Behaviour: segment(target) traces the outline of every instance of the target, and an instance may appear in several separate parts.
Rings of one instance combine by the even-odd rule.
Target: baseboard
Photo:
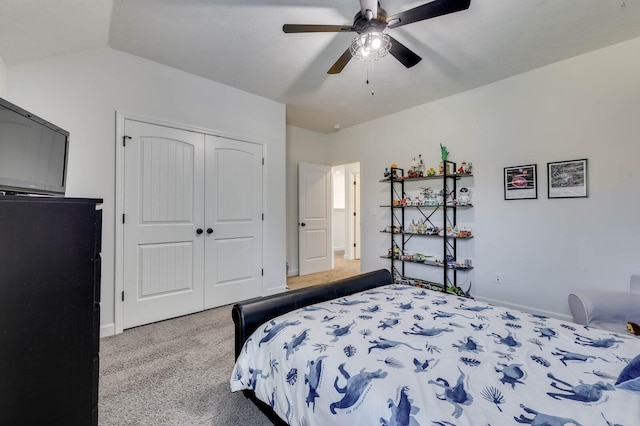
[[[106,337],[115,335],[115,325],[116,324],[112,323],[111,324],[103,325],[100,328],[100,337]]]
[[[513,309],[537,315],[540,315],[555,318],[564,321],[573,322],[572,316],[549,311],[542,310],[523,305],[506,302],[501,300],[497,300],[483,297],[472,296],[477,300],[494,305]]]
[[[298,276],[299,274],[299,270],[297,269],[289,269],[287,276],[289,277]]]

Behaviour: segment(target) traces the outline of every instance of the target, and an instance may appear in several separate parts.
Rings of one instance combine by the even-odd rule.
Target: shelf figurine
[[[441,153],[442,163],[446,162],[449,154],[449,152],[446,147],[441,144],[440,143]]]
[[[464,206],[471,204],[470,196],[470,192],[469,188],[464,187],[459,189],[458,194],[457,201],[457,205]]]
[[[395,179],[399,179],[398,172],[397,168],[398,168],[397,164],[396,163],[392,163],[390,164],[390,168],[389,177],[388,175],[387,177],[385,172],[385,178]],[[386,172],[386,168],[385,171]]]
[[[411,163],[408,173],[407,177],[412,178],[424,177],[425,166],[420,153],[418,158],[414,157]]]
[[[446,165],[446,169],[447,173],[445,174],[450,175],[451,173],[451,163],[447,162],[440,162],[439,165],[439,175],[444,175],[445,173],[445,163]]]
[[[458,174],[472,174],[472,164],[471,162],[467,163],[468,162],[463,161],[457,171]]]
[[[418,159],[418,171],[422,177],[424,175],[426,168],[425,164],[422,158],[421,154],[419,154]]]
[[[451,174],[451,167],[449,163],[447,163],[447,159],[450,153],[449,152],[446,147],[441,144],[440,145],[441,153],[441,157],[442,161],[439,165],[439,174],[441,175],[445,174],[445,166],[446,168],[446,173],[447,175]]]

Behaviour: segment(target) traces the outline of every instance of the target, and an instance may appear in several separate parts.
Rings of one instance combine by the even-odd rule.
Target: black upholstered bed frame
[[[288,312],[302,307],[345,296],[373,288],[392,283],[392,276],[388,270],[382,269],[362,274],[330,283],[300,289],[265,297],[252,299],[235,304],[232,309],[232,316],[235,326],[235,358],[239,356],[244,343],[258,327],[267,321]],[[275,425],[287,425],[272,410],[270,406],[257,399],[251,390],[243,393],[256,404],[260,410],[264,412]]]
[[[393,283],[392,277],[388,270],[381,269],[376,271],[358,275],[330,283],[290,291],[265,297],[252,299],[235,304],[232,309],[232,317],[235,324],[235,357],[237,358],[245,341],[263,323],[285,313],[302,307],[345,296],[376,287]]]

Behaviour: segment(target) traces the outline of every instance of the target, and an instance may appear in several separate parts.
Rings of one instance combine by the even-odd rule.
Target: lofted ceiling
[[[477,87],[590,51],[640,36],[640,0],[472,0],[468,10],[386,30],[389,34],[422,57],[422,61],[408,70],[389,54],[371,66],[352,59],[340,74],[330,75],[326,72],[349,45],[356,33],[318,33],[284,34],[282,24],[320,24],[351,25],[361,5],[356,0],[0,0],[0,53],[8,67],[56,55],[107,46],[286,104],[288,124],[323,133],[335,131],[336,124],[344,128]],[[426,0],[381,0],[381,6],[392,15],[423,4]]]

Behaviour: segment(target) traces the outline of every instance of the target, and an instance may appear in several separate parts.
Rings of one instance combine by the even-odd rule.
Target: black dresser
[[[102,212],[100,199],[88,199],[0,196],[0,425],[98,425],[98,391],[99,369],[101,238]]]

